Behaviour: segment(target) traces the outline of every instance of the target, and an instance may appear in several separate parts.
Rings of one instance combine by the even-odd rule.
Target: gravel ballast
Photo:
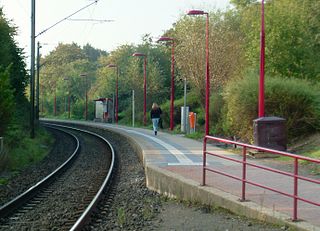
[[[237,216],[221,209],[192,204],[191,202],[181,202],[169,199],[158,194],[146,188],[144,169],[133,146],[129,141],[118,134],[107,130],[91,129],[103,136],[112,144],[119,159],[118,180],[116,184],[111,191],[99,205],[100,209],[95,216],[95,223],[88,225],[87,230],[140,230],[144,231],[149,230],[227,230],[288,230],[287,227],[278,227]],[[12,185],[19,185],[19,176],[16,176]],[[26,168],[25,172],[30,171]],[[4,201],[4,197],[0,198]]]

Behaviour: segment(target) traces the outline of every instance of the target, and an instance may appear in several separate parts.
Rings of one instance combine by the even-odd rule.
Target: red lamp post
[[[265,34],[264,15],[264,0],[262,0],[261,7],[261,25],[260,44],[260,71],[259,90],[259,100],[258,113],[258,117],[264,117],[265,114],[264,109],[264,82],[265,62]]]
[[[144,112],[143,121],[145,127],[146,125],[146,66],[147,62],[146,57],[147,57],[146,55],[142,53],[136,53],[138,52],[134,53],[133,52],[132,56],[139,57],[144,57]]]
[[[210,84],[209,65],[209,14],[206,12],[199,10],[191,10],[186,14],[191,15],[206,15],[206,86],[205,113],[205,122],[206,120],[205,127],[205,135],[208,135],[209,133],[209,107],[210,89]]]
[[[175,47],[174,39],[169,37],[161,37],[158,41],[158,42],[163,41],[167,42],[170,41],[172,46],[171,61],[171,94],[170,101],[171,99],[170,110],[170,130],[173,130],[174,126],[174,118],[173,120],[174,114],[174,61],[175,63],[174,56],[174,45]]]
[[[87,86],[87,74],[83,73],[85,74],[80,74],[81,77],[85,77],[85,86],[86,84],[85,89],[85,120],[87,120],[88,108],[88,104],[87,106],[88,101]]]
[[[107,67],[112,68],[116,68],[116,92],[115,107],[115,120],[118,125],[118,83],[119,71],[119,67],[115,64],[110,64],[108,65],[107,66]]]
[[[54,82],[54,109],[53,107],[54,111],[54,116],[56,116],[57,112],[56,97],[56,82]]]
[[[68,82],[68,117],[70,120],[70,82]],[[68,78],[64,78],[65,81],[70,81],[70,79]]]

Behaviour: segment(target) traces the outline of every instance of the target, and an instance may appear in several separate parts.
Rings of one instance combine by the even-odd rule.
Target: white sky
[[[95,4],[73,16],[72,19],[92,19],[115,20],[112,22],[96,23],[88,22],[65,21],[41,35],[37,39],[40,43],[44,44],[41,49],[41,53],[46,55],[57,46],[58,42],[68,43],[75,42],[81,46],[90,43],[93,47],[108,51],[111,51],[124,44],[139,44],[143,35],[148,33],[156,39],[175,23],[181,15],[192,9],[210,10],[219,8],[223,10],[229,7],[229,0],[100,0]],[[38,34],[52,25],[92,2],[92,0],[36,0],[36,34]],[[0,7],[3,7],[4,13],[18,28],[19,35],[16,38],[21,48],[25,48],[26,55],[29,56],[30,52],[31,16],[31,0],[0,0]]]

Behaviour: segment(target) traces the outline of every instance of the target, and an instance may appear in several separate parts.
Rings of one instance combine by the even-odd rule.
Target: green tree
[[[81,47],[74,43],[72,44],[59,44],[58,47],[42,60],[44,64],[40,71],[40,78],[42,89],[41,97],[46,100],[46,113],[53,114],[55,104],[54,99],[56,99],[56,109],[58,115],[67,115],[66,108],[66,102],[70,92],[71,104],[72,104],[71,109],[75,109],[74,113],[71,115],[77,118],[83,118],[83,113],[79,114],[79,110],[75,106],[76,104],[78,108],[84,108],[85,91],[89,92],[91,87],[96,79],[96,68],[97,64],[94,62],[90,62],[87,56]],[[91,94],[89,94],[88,104],[92,103],[92,99]],[[92,117],[92,112],[87,113]]]
[[[320,76],[320,66],[318,60],[320,60],[320,53],[319,38],[320,24],[319,20],[320,16],[320,1],[306,0],[302,1],[296,0],[271,0],[266,2],[265,7],[266,48],[266,71],[273,75],[279,75],[287,77],[307,78],[313,80],[319,80]],[[259,53],[261,14],[261,4],[251,4],[250,6],[240,10],[241,28],[246,39],[245,45],[246,56],[253,68],[259,68]]]
[[[238,16],[232,12],[225,13],[219,12],[209,12],[210,17],[209,22],[209,46],[210,54],[209,58],[210,74],[210,88],[214,91],[220,91],[223,87],[233,76],[233,75],[241,70],[245,62],[244,62],[242,46],[243,40],[243,36],[239,28]],[[177,39],[176,63],[182,77],[186,77],[193,89],[200,97],[200,102],[204,107],[205,89],[205,75],[206,60],[205,53],[205,17],[197,17],[185,16],[178,21],[170,33]]]
[[[11,120],[13,111],[14,111],[14,103],[13,90],[10,88],[9,75],[8,71],[3,71],[2,67],[1,69],[0,67],[0,122],[1,120],[0,127],[0,136],[3,136],[8,125]]]
[[[257,0],[230,0],[231,1],[229,2],[235,6],[239,9],[244,8],[248,6],[253,3],[257,2]]]
[[[0,70],[1,74],[0,83],[1,87],[0,94],[0,101],[1,127],[0,132],[2,135],[7,128],[14,123],[16,130],[27,128],[28,114],[29,109],[27,100],[25,96],[25,89],[28,83],[27,81],[28,77],[25,67],[24,57],[22,49],[18,48],[14,39],[17,28],[11,24],[13,23],[7,19],[3,13],[2,8],[0,8]]]
[[[93,62],[97,62],[99,57],[102,56],[106,56],[107,54],[107,52],[99,49],[97,49],[93,47],[89,44],[87,44],[82,48],[84,52],[87,56],[89,60],[89,61]]]
[[[10,83],[10,88],[14,89],[14,95],[17,101],[23,101],[25,104],[25,89],[28,84],[28,76],[26,70],[26,66],[24,60],[24,55],[22,49],[17,47],[14,37],[16,34],[16,27],[12,26],[3,13],[2,8],[0,8],[0,65],[4,68],[10,67],[8,70],[10,75],[9,79]]]

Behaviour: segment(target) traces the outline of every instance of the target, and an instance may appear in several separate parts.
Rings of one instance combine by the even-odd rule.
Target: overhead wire
[[[93,0],[95,1],[85,6],[78,10],[66,17],[60,20],[51,26],[42,31],[34,37],[36,38],[50,29],[54,27],[64,21],[76,14],[81,11],[89,7],[94,4],[95,4],[100,0]]]

